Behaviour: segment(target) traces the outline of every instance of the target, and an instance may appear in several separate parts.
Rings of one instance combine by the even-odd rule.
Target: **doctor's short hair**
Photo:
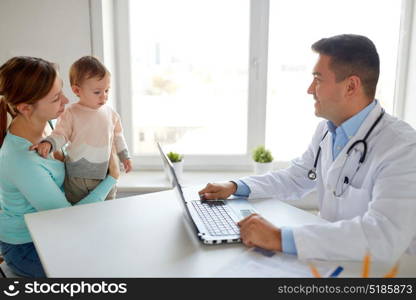
[[[106,67],[100,62],[100,60],[93,56],[84,56],[79,59],[72,64],[69,72],[70,84],[71,86],[76,85],[80,86],[85,80],[96,77],[100,80],[104,78],[106,74],[110,74]]]
[[[337,83],[353,75],[358,76],[361,80],[364,91],[367,97],[374,100],[379,75],[380,63],[378,54],[374,43],[368,38],[364,36],[351,34],[344,34],[320,39],[311,46],[312,50],[320,54],[331,57],[330,64],[330,68],[335,74]]]

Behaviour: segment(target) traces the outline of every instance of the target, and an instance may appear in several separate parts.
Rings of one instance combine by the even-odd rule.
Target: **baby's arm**
[[[123,135],[123,130],[121,122],[119,116],[115,112],[115,118],[116,118],[115,122],[114,137],[114,145],[116,148],[118,156],[121,162],[122,162],[126,173],[130,172],[132,169],[132,161],[130,157],[129,158],[129,153],[127,147],[124,136]]]
[[[132,160],[128,158],[126,159],[122,162],[126,173],[130,172],[132,169]]]
[[[47,141],[44,141],[40,143],[39,144],[33,145],[28,149],[31,150],[36,150],[40,156],[41,156],[46,159],[49,154],[52,147],[51,143]]]
[[[58,150],[54,152],[53,151],[53,156],[55,160],[59,160],[60,161],[65,162],[65,156],[62,150]]]
[[[47,142],[50,144],[50,148],[47,150],[55,152],[61,149],[64,145],[68,143],[72,134],[72,130],[73,126],[72,127],[73,120],[71,111],[66,109],[58,119],[55,128],[50,135],[43,139],[40,144]],[[39,152],[38,152],[41,156],[46,157]],[[34,148],[31,147],[31,150],[36,149]]]

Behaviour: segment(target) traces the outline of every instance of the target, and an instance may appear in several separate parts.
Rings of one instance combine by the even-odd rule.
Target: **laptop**
[[[159,143],[157,144],[163,163],[165,171],[170,174],[170,179],[176,195],[184,211],[185,217],[195,230],[197,236],[204,244],[238,243],[241,242],[239,230],[237,222],[249,215],[256,212],[253,206],[244,198],[232,198],[225,200],[199,200],[196,191],[191,194],[185,194],[179,182],[172,164]]]

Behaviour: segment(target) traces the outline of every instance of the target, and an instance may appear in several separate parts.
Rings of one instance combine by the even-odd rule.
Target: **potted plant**
[[[175,171],[178,180],[181,184],[183,173],[183,165],[184,161],[183,159],[183,155],[179,154],[175,152],[169,152],[167,155],[170,161],[171,161]]]
[[[271,150],[264,149],[266,148],[262,145],[257,147],[253,150],[252,157],[254,161],[254,170],[257,175],[264,174],[272,170],[272,163],[274,158],[273,157],[270,151]]]

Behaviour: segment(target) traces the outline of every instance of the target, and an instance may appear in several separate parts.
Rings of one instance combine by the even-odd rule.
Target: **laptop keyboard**
[[[230,216],[229,207],[221,201],[191,201],[193,206],[202,220],[210,235],[215,236],[230,235],[239,234],[239,228]]]

